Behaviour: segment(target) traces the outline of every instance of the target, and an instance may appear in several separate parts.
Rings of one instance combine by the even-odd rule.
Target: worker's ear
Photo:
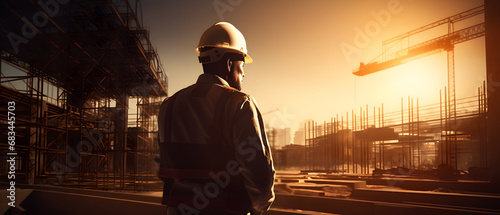
[[[230,73],[231,72],[232,60],[231,59],[227,59],[227,72]]]

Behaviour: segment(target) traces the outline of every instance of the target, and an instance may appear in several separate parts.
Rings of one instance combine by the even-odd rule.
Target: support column
[[[486,32],[485,36],[486,50],[486,61],[487,97],[487,103],[488,107],[487,118],[487,140],[488,164],[491,180],[494,184],[497,191],[499,191],[500,183],[500,134],[499,130],[500,116],[500,61],[498,60],[500,57],[500,23],[497,21],[500,20],[500,1],[494,0],[485,0],[485,22]]]
[[[448,122],[446,134],[448,149],[447,155],[448,159],[446,163],[447,164],[453,167],[453,169],[458,169],[457,160],[457,156],[456,151],[457,147],[456,124],[456,104],[455,77],[454,54],[454,49],[452,46],[447,52],[448,76],[448,104],[447,102],[448,107],[447,122]],[[449,23],[449,33],[453,33],[453,23]]]
[[[120,176],[120,180],[121,188],[123,188],[125,175],[126,175],[126,154],[127,138],[128,116],[128,97],[126,94],[122,94],[119,100],[116,101],[116,113],[114,121],[115,121],[115,129],[114,131],[115,135],[114,152],[113,159],[114,173],[119,172]]]

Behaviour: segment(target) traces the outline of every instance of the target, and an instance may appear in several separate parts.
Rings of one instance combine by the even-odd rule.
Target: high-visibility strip
[[[210,175],[209,173],[211,172],[215,173],[221,170],[200,169],[188,169],[170,168],[166,168],[160,167],[159,169],[158,176],[164,178],[179,178],[200,179],[213,179]]]

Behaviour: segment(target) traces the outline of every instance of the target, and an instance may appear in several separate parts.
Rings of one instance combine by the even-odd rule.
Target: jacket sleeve
[[[253,98],[247,95],[236,114],[233,123],[233,142],[235,146],[236,159],[240,165],[240,171],[244,178],[244,184],[252,204],[252,213],[261,213],[268,210],[274,199],[274,187],[275,173],[271,153],[266,134],[262,117]]]
[[[156,172],[157,174],[160,167],[161,160],[160,153],[160,146],[164,141],[164,122],[166,111],[167,103],[167,99],[166,99],[162,102],[158,115],[158,122],[157,120],[158,126],[158,134],[157,139],[158,139],[155,152],[154,160],[155,162]]]

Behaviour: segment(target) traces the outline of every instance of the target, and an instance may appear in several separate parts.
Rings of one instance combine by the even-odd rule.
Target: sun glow
[[[440,58],[439,55],[435,57],[430,57],[427,59],[420,59],[415,61],[409,62],[403,65],[396,69],[400,73],[395,76],[393,80],[397,89],[403,89],[411,95],[416,96],[422,96],[436,94],[438,93],[439,89],[446,85],[446,80],[442,79],[446,77],[447,71],[446,62],[444,61],[439,62]]]
[[[391,77],[389,78],[390,82],[389,86],[391,89],[392,95],[403,96],[410,96],[412,97],[426,99],[439,97],[439,90],[443,89],[447,84],[447,77],[446,54],[440,54],[435,56],[431,56],[406,63],[392,69],[388,73]]]
[[[400,102],[400,98],[418,98],[421,105],[439,103],[439,93],[447,84],[447,76],[446,53],[442,53],[413,61],[388,69],[365,76],[356,79],[357,100],[359,105],[380,105],[382,102],[388,110],[399,110],[401,107]]]

